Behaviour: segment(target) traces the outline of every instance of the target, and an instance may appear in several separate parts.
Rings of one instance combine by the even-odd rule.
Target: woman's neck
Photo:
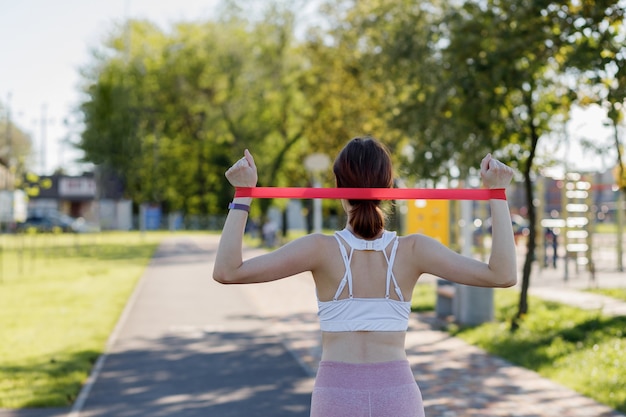
[[[347,230],[355,236],[360,239],[369,240],[374,240],[379,238],[383,235],[384,231],[384,229],[382,230],[373,237],[371,238],[365,238],[360,235],[354,231],[353,227],[351,226],[349,222],[348,222],[345,227],[346,231]]]

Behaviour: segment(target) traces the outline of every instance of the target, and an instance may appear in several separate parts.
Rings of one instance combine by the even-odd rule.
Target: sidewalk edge
[[[104,365],[109,354],[129,316],[143,287],[147,275],[146,270],[151,267],[154,257],[159,250],[164,242],[159,245],[146,266],[123,310],[112,332],[107,339],[103,353],[99,356],[86,381],[83,385],[76,400],[68,413],[67,417],[79,417],[89,395]]]

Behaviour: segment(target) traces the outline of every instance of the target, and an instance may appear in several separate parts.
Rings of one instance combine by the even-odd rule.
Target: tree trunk
[[[518,311],[515,317],[512,321],[511,330],[514,331],[519,327],[519,322],[528,312],[528,291],[530,284],[530,278],[532,270],[532,265],[536,248],[536,229],[535,231],[536,215],[535,208],[532,202],[534,198],[533,185],[530,176],[530,169],[527,167],[524,172],[525,192],[526,198],[528,202],[529,232],[527,243],[527,250],[523,268],[522,284],[520,294]]]
[[[617,201],[616,213],[617,215],[617,248],[616,246],[617,254],[617,269],[620,273],[624,271],[622,260],[623,258],[623,245],[622,241],[623,231],[623,211],[622,203],[624,200],[623,194]],[[620,189],[620,193],[624,193],[626,196],[626,188],[624,183],[625,173],[624,165],[621,152],[622,152],[621,145],[619,140],[618,121],[616,118],[611,118],[614,130],[614,140],[617,153],[618,174],[619,176],[617,182]]]
[[[530,278],[532,270],[532,264],[534,260],[536,247],[536,227],[537,215],[534,203],[534,196],[533,185],[531,175],[534,159],[539,138],[533,119],[534,114],[532,100],[532,90],[526,97],[527,106],[529,114],[529,122],[531,141],[530,153],[526,162],[524,169],[524,173],[525,194],[528,206],[529,234],[527,242],[527,251],[523,269],[522,283],[517,315],[512,319],[511,326],[511,331],[515,331],[519,327],[519,323],[528,312],[529,308],[528,303],[528,290],[530,286]]]

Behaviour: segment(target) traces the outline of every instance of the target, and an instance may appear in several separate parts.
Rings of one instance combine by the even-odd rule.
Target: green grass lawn
[[[415,312],[419,312],[434,311],[436,303],[436,283],[418,283],[414,289],[412,300],[411,309]]]
[[[587,291],[594,293],[611,297],[625,301],[626,301],[626,288],[607,288],[603,289],[591,289]]]
[[[546,377],[622,412],[626,412],[626,317],[608,317],[555,303],[530,298],[530,312],[523,320],[519,329],[514,333],[510,333],[510,320],[517,310],[518,292],[513,290],[496,290],[495,302],[496,306],[496,321],[471,328],[450,327],[450,333],[463,339],[511,362],[535,371]]]
[[[159,242],[169,234],[163,233],[106,233],[87,235],[0,235],[0,340],[0,408],[66,406],[73,402],[97,357],[102,353],[106,342],[127,300]]]

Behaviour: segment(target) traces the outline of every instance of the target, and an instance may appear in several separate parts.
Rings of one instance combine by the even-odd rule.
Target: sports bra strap
[[[344,230],[336,232],[334,236],[338,243],[345,266],[345,273],[332,300],[338,300],[345,288],[346,284],[348,285],[349,298],[353,298],[353,287],[352,272],[350,266],[350,262],[355,249],[360,250],[373,250],[382,252],[387,262],[386,287],[385,299],[390,299],[390,294],[391,282],[393,281],[395,291],[400,301],[404,302],[404,298],[398,284],[393,272],[393,266],[395,259],[399,242],[395,232],[384,232],[382,237],[373,241],[369,241],[358,238],[345,229]],[[392,250],[388,257],[386,248],[392,240],[393,242]],[[350,253],[348,254],[342,239],[350,246]]]
[[[386,293],[385,297],[389,299],[390,295],[389,293],[390,291],[391,282],[393,279],[394,289],[400,301],[404,301],[404,298],[398,284],[396,279],[392,271],[396,255],[399,242],[397,238],[396,238],[393,245],[390,256],[391,257],[387,258],[386,251],[383,252],[388,263],[387,275],[386,284]]]
[[[333,296],[333,300],[337,300],[345,288],[346,284],[348,284],[349,296],[351,298],[353,298],[352,280],[352,275],[350,266],[350,262],[354,249],[352,246],[349,256],[344,245],[341,241],[337,235],[334,236],[338,242],[341,252],[345,267],[345,273],[342,279],[334,297]]]

